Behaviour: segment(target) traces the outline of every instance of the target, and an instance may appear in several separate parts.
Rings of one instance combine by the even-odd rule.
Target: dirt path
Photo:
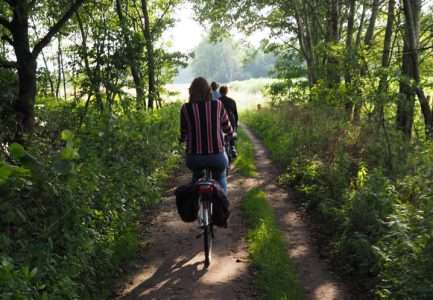
[[[242,126],[253,143],[255,152],[258,175],[256,179],[258,184],[265,191],[270,202],[276,213],[282,232],[288,243],[288,254],[295,263],[301,283],[305,290],[306,295],[306,299],[323,300],[332,300],[354,299],[346,291],[342,284],[336,280],[328,270],[325,262],[319,259],[316,249],[310,239],[309,229],[302,219],[302,216],[296,208],[293,202],[293,196],[287,193],[287,191],[275,185],[278,172],[270,160],[266,150],[260,141],[244,126]]]
[[[249,267],[245,241],[246,227],[242,220],[239,207],[242,196],[253,187],[260,186],[265,192],[276,213],[284,236],[288,242],[288,254],[295,263],[303,287],[306,293],[306,299],[323,300],[334,300],[353,299],[327,269],[325,262],[319,259],[316,249],[310,239],[309,230],[295,206],[291,195],[274,184],[279,172],[272,164],[264,147],[248,129],[244,127],[254,146],[258,174],[256,178],[243,178],[234,171],[228,178],[232,214],[229,220],[229,229],[217,228],[212,263],[209,269],[204,269],[202,239],[194,238],[200,231],[195,223],[184,224],[177,215],[173,194],[174,187],[187,182],[190,178],[186,170],[172,182],[172,189],[169,190],[157,215],[144,227],[150,232],[143,233],[148,245],[142,249],[141,259],[135,264],[135,270],[125,286],[119,288],[117,300],[136,299],[221,299],[225,300],[240,299],[258,299],[257,293],[254,288],[254,277]]]
[[[216,228],[212,262],[208,269],[204,269],[203,240],[195,238],[200,232],[196,223],[183,223],[177,215],[173,193],[174,187],[187,182],[190,178],[189,172],[185,170],[184,175],[176,178],[172,184],[172,189],[168,191],[158,215],[152,219],[150,226],[142,226],[150,231],[146,233],[147,246],[142,250],[141,259],[135,266],[136,271],[130,277],[126,286],[120,287],[116,299],[120,300],[133,299],[226,299],[256,299],[257,297],[252,276],[248,264],[246,244],[243,238],[246,233],[245,225],[242,220],[239,207],[241,198],[249,187],[247,182],[235,172],[229,176],[229,196],[231,203],[231,215],[228,229]]]

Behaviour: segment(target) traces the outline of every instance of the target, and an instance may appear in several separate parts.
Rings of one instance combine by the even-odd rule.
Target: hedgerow
[[[30,142],[24,145],[15,143],[2,145],[0,168],[0,285],[1,299],[104,299],[111,289],[106,286],[116,273],[120,265],[136,253],[138,242],[137,225],[140,215],[160,200],[161,186],[169,171],[178,162],[178,105],[170,105],[154,111],[101,114],[90,110],[82,126],[76,130],[83,108],[67,104],[59,104],[47,99],[38,109],[38,127]]]

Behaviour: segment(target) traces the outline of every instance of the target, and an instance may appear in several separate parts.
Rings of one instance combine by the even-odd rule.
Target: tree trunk
[[[415,95],[414,91],[404,79],[400,81],[399,94],[399,100],[397,104],[396,124],[398,129],[402,131],[407,138],[411,137],[413,122],[414,107],[415,99]],[[403,54],[402,73],[409,76],[410,70],[410,62],[408,56]],[[404,46],[403,51],[408,51],[406,46]]]
[[[373,37],[377,18],[380,6],[380,0],[373,0],[371,13],[367,30],[366,34],[364,38],[364,45],[368,51],[370,49],[373,41]],[[353,116],[353,122],[357,125],[360,121],[361,117],[361,113],[362,103],[359,102],[355,104],[355,106]],[[365,63],[361,68],[361,76],[365,76],[368,72],[368,67]]]
[[[372,9],[369,23],[366,34],[364,39],[364,43],[367,48],[370,48],[373,40],[373,36],[375,28],[377,17],[379,11],[380,1],[378,0],[373,0]]]
[[[393,26],[395,15],[394,13],[396,0],[390,0],[388,4],[387,22],[386,26],[384,42],[382,58],[382,67],[385,72],[388,68],[390,64],[391,52],[391,47],[393,30]],[[378,91],[377,95],[383,95],[387,94],[388,90],[388,77],[386,73],[382,74],[380,79]],[[382,123],[384,120],[384,102],[383,104],[384,97],[379,97],[379,103],[376,103],[375,110],[375,114],[379,122]]]
[[[308,59],[307,59],[309,66],[308,65],[309,73],[308,71],[311,84],[312,85],[316,84],[317,80],[318,80],[317,69],[318,69],[317,60],[315,52],[315,45],[312,31],[311,30],[312,22],[310,19],[309,15],[306,11],[305,2],[303,2],[303,7],[305,19],[305,43],[307,47],[308,51]]]
[[[317,67],[315,55],[314,50],[314,44],[313,39],[310,28],[310,21],[306,18],[305,9],[303,5],[302,16],[300,11],[297,6],[298,1],[294,8],[295,12],[295,17],[297,25],[297,35],[301,50],[302,54],[307,62],[307,68],[309,85],[312,86],[317,82]],[[302,4],[305,5],[305,2]]]
[[[414,87],[410,86],[408,82],[402,81],[401,82],[404,86],[403,92],[406,96],[406,98],[412,97],[416,94],[418,97],[424,119],[426,135],[432,140],[433,134],[433,130],[432,115],[430,106],[421,87],[419,86],[420,82],[420,74],[418,57],[419,35],[421,4],[421,0],[403,0],[404,8],[404,12],[406,21],[405,24],[405,34],[403,60],[403,74],[414,81],[416,86]]]
[[[152,34],[150,28],[150,21],[149,17],[147,4],[147,0],[141,0],[143,14],[144,20],[144,34],[146,49],[147,64],[148,80],[148,108],[153,110],[155,99],[158,97],[156,88],[155,75],[155,65],[154,58],[153,43]]]
[[[65,73],[64,60],[63,51],[61,47],[60,48],[60,59],[61,73],[63,80],[63,87],[64,99],[67,100],[67,96],[66,79]],[[60,38],[59,39],[60,41]]]
[[[354,23],[355,11],[355,4],[356,4],[355,0],[350,0],[349,7],[349,11],[347,24],[346,49],[346,56],[345,79],[345,84],[347,88],[351,89],[352,77],[352,73],[351,73],[353,62],[354,55],[352,46],[353,42]],[[353,101],[347,100],[345,104],[345,110],[349,120],[350,120],[352,114],[353,106]]]
[[[411,46],[412,38],[411,34],[416,34],[417,30],[412,26],[416,26],[417,22],[411,18],[415,17],[411,14],[408,14],[408,9],[413,8],[412,5],[404,0],[405,25],[404,36],[404,41],[402,63],[402,73],[403,77],[400,81],[400,92],[399,99],[397,106],[396,124],[398,129],[402,131],[407,138],[410,138],[412,133],[415,97],[415,89],[410,84],[410,80],[416,80],[416,77],[414,63],[418,63],[412,59]]]
[[[57,79],[55,92],[55,96],[57,99],[60,98],[60,94],[61,76],[61,41],[59,36],[58,40],[57,59]]]
[[[19,83],[18,92],[18,97],[15,103],[15,107],[17,123],[19,127],[21,132],[32,132],[34,125],[34,110],[35,98],[37,89],[36,78],[36,72],[37,64],[35,59],[27,57],[20,57],[19,59],[17,55],[18,69],[18,79]]]
[[[361,42],[361,38],[364,25],[365,19],[366,9],[366,5],[364,2],[362,6],[362,11],[358,28],[355,44],[355,48],[359,49]]]
[[[50,95],[53,96],[54,96],[54,83],[50,72],[48,66],[48,62],[43,51],[41,51],[41,53],[45,68],[47,72],[48,78],[50,89]]]
[[[139,59],[135,59],[136,54],[134,52],[129,36],[128,27],[124,16],[122,10],[121,0],[116,0],[116,11],[118,16],[123,38],[125,43],[128,61],[131,72],[133,79],[136,92],[136,105],[138,109],[145,107],[145,99],[142,76],[140,70],[140,63]]]
[[[16,137],[18,140],[24,132],[32,132],[34,125],[34,107],[37,88],[36,74],[37,64],[37,58],[42,50],[60,30],[78,8],[83,4],[85,0],[75,0],[63,15],[48,31],[42,39],[38,40],[31,51],[29,40],[29,12],[30,14],[35,1],[21,0],[16,0],[12,1],[7,1],[12,10],[12,22],[2,17],[0,21],[1,25],[7,29],[12,35],[12,43],[17,61],[16,65],[18,73],[18,96],[14,104],[18,130]]]
[[[94,95],[95,95],[96,101],[99,106],[101,111],[103,110],[103,104],[102,97],[100,91],[100,79],[96,78],[90,67],[89,59],[88,56],[87,35],[85,31],[84,26],[81,19],[79,12],[75,13],[75,14],[80,31],[81,35],[82,45],[81,44],[82,49],[84,65],[86,74],[89,79],[91,88]]]
[[[15,102],[15,106],[16,118],[19,131],[17,134],[20,136],[22,132],[31,132],[34,126],[34,105],[37,87],[36,84],[36,71],[37,65],[36,60],[33,56],[30,49],[28,30],[29,26],[28,19],[28,11],[24,4],[20,3],[15,8],[13,14],[14,14],[10,30],[12,34],[14,42],[14,49],[18,67],[18,96]]]
[[[49,70],[47,57],[46,57],[44,52],[42,49],[41,53],[43,62],[47,73],[48,81],[50,88],[50,95],[53,96],[55,95],[55,91],[54,82],[52,78],[51,73]],[[31,18],[33,28],[34,27],[36,27],[36,25],[33,18]],[[37,31],[35,31],[35,35],[38,40],[39,40],[39,37]]]
[[[326,40],[328,47],[331,46],[339,41],[339,5],[339,0],[329,0],[328,4],[327,17],[327,35]],[[331,50],[328,49],[327,58],[326,71],[327,69],[327,78],[329,87],[335,87],[340,82],[340,78],[338,70],[338,62]]]

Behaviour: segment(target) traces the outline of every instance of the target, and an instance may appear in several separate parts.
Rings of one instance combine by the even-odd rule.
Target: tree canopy
[[[181,158],[178,140],[180,103],[165,103],[165,85],[175,78],[179,69],[188,65],[189,76],[201,76],[221,82],[266,76],[276,77],[261,95],[258,85],[269,80],[252,80],[232,85],[234,92],[249,90],[261,101],[258,110],[240,116],[263,139],[282,172],[278,181],[296,190],[303,210],[316,222],[325,255],[338,262],[339,272],[353,279],[360,293],[378,299],[433,299],[433,194],[432,189],[433,151],[433,2],[428,0],[57,0],[5,0],[0,2],[0,299],[103,299],[111,279],[123,262],[135,255],[139,242],[140,216],[160,199],[162,185]],[[209,34],[190,55],[167,49],[165,34],[175,23],[179,8],[185,2],[192,3],[196,19],[209,29]],[[230,34],[234,29],[248,35],[257,30],[270,33],[258,47],[234,39]]]

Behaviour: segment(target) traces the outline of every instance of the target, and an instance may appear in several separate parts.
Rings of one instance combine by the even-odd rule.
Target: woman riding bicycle
[[[228,160],[225,153],[223,132],[230,136],[233,132],[227,113],[221,101],[212,101],[211,89],[206,79],[199,77],[193,80],[189,89],[189,102],[184,104],[181,109],[181,141],[186,142],[186,165],[193,173],[193,182],[201,177],[203,169],[209,168],[212,170],[213,178],[216,179],[227,194],[227,182],[225,169],[228,167]]]

